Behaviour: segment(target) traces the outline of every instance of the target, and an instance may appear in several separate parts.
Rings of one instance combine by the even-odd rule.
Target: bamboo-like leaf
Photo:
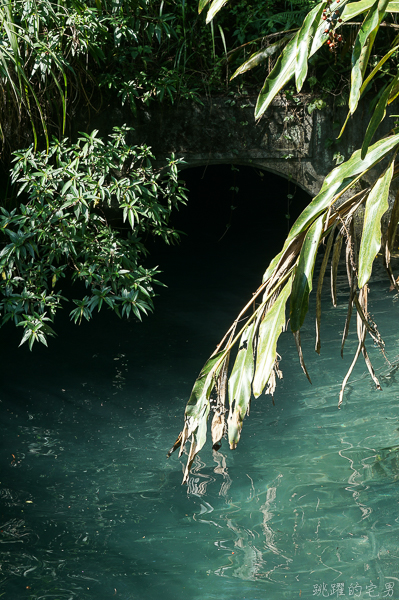
[[[336,225],[334,225],[329,235],[325,252],[319,274],[317,290],[316,295],[316,336],[315,351],[320,354],[321,343],[320,336],[321,308],[321,296],[323,283],[326,269],[334,238],[334,234]]]
[[[251,396],[251,388],[254,371],[254,354],[253,343],[255,328],[255,322],[252,322],[244,331],[240,340],[240,346],[229,381],[229,402],[230,408],[228,420],[228,437],[231,450],[235,449],[239,440],[244,417],[248,410]]]
[[[242,64],[233,74],[230,79],[233,80],[237,76],[242,74],[249,70],[250,70],[263,63],[266,59],[274,54],[284,46],[293,36],[292,35],[285,36],[276,42],[267,47],[252,54],[249,59]]]
[[[268,381],[277,356],[277,341],[282,331],[284,330],[286,321],[285,310],[287,299],[291,292],[292,282],[292,276],[279,294],[276,300],[265,316],[259,328],[257,353],[255,374],[253,382],[253,391],[255,398],[260,395]]]
[[[371,51],[377,30],[384,16],[388,0],[376,0],[365,18],[357,36],[352,54],[351,88],[349,102],[349,108],[351,115],[356,110],[360,96],[360,92],[366,67],[368,63],[368,59]]]
[[[363,0],[356,2],[352,2],[346,5],[341,15],[344,22],[346,22],[355,17],[367,11],[375,4],[375,0]]]
[[[386,12],[397,13],[399,12],[399,1],[395,0],[391,0],[388,4],[386,10]]]
[[[394,156],[383,174],[378,178],[371,191],[367,199],[364,218],[363,229],[359,254],[358,285],[361,289],[368,281],[371,275],[373,262],[381,246],[381,221],[382,217],[388,209],[388,196],[394,168]]]
[[[185,423],[182,435],[181,447],[179,457],[182,454],[186,441],[205,419],[206,420],[209,413],[209,402],[210,394],[214,385],[214,368],[225,351],[221,351],[209,358],[204,366],[194,384],[185,412]]]
[[[187,461],[182,483],[185,484],[188,480],[190,470],[194,459],[196,455],[202,448],[206,440],[207,421],[209,413],[209,403],[204,412],[203,417],[199,423],[197,429],[193,432],[189,456]]]
[[[386,113],[386,107],[392,90],[396,85],[399,81],[399,72],[387,87],[381,96],[374,111],[371,119],[368,125],[364,138],[362,145],[361,152],[361,157],[364,158],[367,152],[370,143],[378,127],[381,122],[385,117]]]
[[[208,5],[211,0],[199,0],[198,11],[199,15],[205,7],[206,6]]]
[[[266,79],[257,100],[255,111],[255,119],[259,119],[267,109],[273,99],[284,86],[291,78],[294,74],[296,57],[298,32],[291,40],[284,49],[282,53],[277,60],[276,64]]]
[[[360,150],[355,151],[349,160],[341,164],[328,174],[324,181],[320,192],[304,210],[293,225],[290,231],[284,246],[285,249],[296,236],[305,231],[310,225],[329,205],[340,194],[345,190],[370,168],[379,162],[394,148],[399,144],[399,134],[397,134],[378,141],[370,147],[366,157],[362,160]]]
[[[380,72],[383,65],[391,56],[393,54],[399,49],[399,45],[395,45],[390,51],[383,56],[368,76],[364,81],[360,90],[360,95],[362,95],[365,90],[367,86],[377,73],[381,73]]]
[[[320,21],[320,16],[325,5],[324,2],[315,6],[307,15],[297,37],[297,46],[295,70],[295,76],[297,92],[300,92],[307,75],[308,67],[308,61],[309,49],[313,40],[314,34]]]
[[[274,98],[288,81],[294,76],[297,57],[297,41],[301,33],[301,29],[291,40],[284,49],[277,61],[275,66],[266,79],[257,100],[255,111],[255,118],[258,119],[263,115]],[[319,22],[312,32],[313,39],[309,38],[312,42],[308,55],[310,57],[326,42],[328,38],[325,34],[325,22],[319,18]],[[346,2],[342,0],[340,4],[337,4],[337,8],[344,6]],[[368,8],[363,8],[360,12],[364,12]],[[319,6],[324,5],[324,1]]]
[[[360,89],[359,96],[361,97],[365,90],[368,85],[377,73],[380,73],[381,68],[384,64],[391,56],[393,54],[399,49],[399,45],[395,45],[387,54],[384,55],[364,81]],[[347,123],[351,115],[350,110],[347,115],[346,119],[341,129],[338,139],[341,137],[345,129]],[[391,95],[388,100],[388,105],[391,101]],[[391,93],[397,88],[395,87],[391,89]],[[393,99],[396,97],[394,95]]]
[[[227,0],[213,0],[209,8],[206,19],[206,24],[210,23],[219,10],[229,1]]]
[[[241,337],[239,349],[236,358],[229,380],[228,391],[230,408],[235,401],[236,405],[244,408],[243,414],[245,414],[251,394],[251,388],[254,371],[254,353],[253,342],[255,327],[255,322],[252,322],[244,331]]]
[[[319,244],[323,231],[325,215],[323,214],[316,219],[306,234],[295,273],[292,288],[290,303],[290,321],[291,329],[294,333],[301,328],[307,312],[308,308],[309,295],[312,289],[312,281],[315,261]]]

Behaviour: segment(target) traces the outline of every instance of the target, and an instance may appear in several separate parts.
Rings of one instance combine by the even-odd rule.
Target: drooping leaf
[[[392,90],[396,85],[399,81],[399,72],[387,87],[381,96],[374,111],[371,119],[368,125],[364,138],[362,145],[361,152],[361,157],[364,158],[370,143],[379,125],[384,118],[386,114],[386,107]]]
[[[284,86],[291,78],[294,74],[297,46],[298,32],[286,46],[277,60],[276,64],[266,79],[257,100],[255,111],[255,119],[259,119],[267,109],[273,99]]]
[[[383,174],[378,178],[371,191],[367,199],[364,218],[363,229],[359,253],[358,285],[360,289],[367,283],[371,275],[373,262],[381,246],[381,218],[388,209],[388,196],[394,168],[394,157]]]
[[[297,46],[295,70],[295,76],[297,92],[300,92],[307,75],[308,67],[308,61],[309,49],[313,40],[314,33],[320,21],[320,16],[325,5],[325,3],[320,3],[311,10],[306,17],[297,37]]]
[[[289,280],[279,294],[276,300],[265,316],[259,328],[257,353],[255,374],[253,382],[253,391],[255,398],[260,395],[268,381],[277,356],[277,341],[282,331],[284,330],[286,321],[285,312],[285,308],[287,300],[291,292],[292,282],[292,276]]]
[[[383,19],[388,2],[388,0],[376,0],[365,18],[356,38],[352,54],[351,87],[349,101],[349,109],[352,115],[357,107],[360,96],[360,91],[363,81],[365,71],[378,27]]]
[[[314,267],[318,248],[323,231],[325,218],[324,214],[316,219],[306,234],[295,273],[292,288],[290,304],[290,321],[291,329],[294,333],[301,328],[308,310],[309,295],[312,289],[312,283]]]
[[[332,202],[337,195],[342,193],[360,176],[373,166],[379,162],[394,148],[399,144],[399,133],[380,140],[371,146],[365,158],[362,161],[360,149],[354,152],[348,161],[341,164],[328,174],[324,181],[320,192],[304,210],[292,226],[284,246],[285,249],[296,236],[305,231],[309,226]]]
[[[229,1],[227,0],[213,0],[209,8],[206,19],[206,23],[210,23],[219,10]]]
[[[209,376],[210,372],[212,374],[215,365],[224,353],[224,351],[220,351],[208,359],[201,371],[194,385],[187,405],[185,414],[186,418],[192,418],[197,419],[200,415],[207,400],[208,393],[210,393],[209,387],[211,383]]]
[[[265,48],[252,54],[249,59],[242,64],[233,74],[230,79],[233,80],[237,76],[242,74],[247,71],[252,69],[261,64],[268,58],[274,54],[294,36],[292,35],[285,36],[276,42]]]
[[[255,322],[252,322],[244,331],[241,337],[239,349],[236,358],[229,380],[229,384],[228,388],[229,394],[229,401],[230,407],[234,402],[240,406],[246,405],[244,412],[246,412],[249,398],[251,394],[251,387],[254,369],[254,352],[253,343]]]
[[[255,327],[255,322],[252,322],[244,331],[240,340],[240,345],[229,381],[228,389],[230,410],[228,420],[228,435],[230,448],[234,449],[238,443],[244,417],[248,409],[251,396],[251,388],[254,371],[254,354],[253,343]]]
[[[192,440],[189,458],[187,464],[185,478],[187,478],[192,461],[197,453],[199,452],[206,440],[206,429],[210,406],[210,396],[218,374],[223,365],[222,357],[225,352],[221,351],[212,356],[205,364],[193,387],[185,412],[185,421],[182,433],[179,456],[182,455],[186,442],[191,436]]]
[[[198,13],[201,13],[205,6],[207,6],[211,0],[199,0],[198,11]]]

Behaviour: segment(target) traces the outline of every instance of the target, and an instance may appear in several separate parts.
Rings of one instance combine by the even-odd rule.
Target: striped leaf
[[[284,329],[286,320],[285,313],[285,308],[287,300],[291,292],[292,280],[291,276],[289,280],[280,293],[272,306],[266,314],[259,328],[257,353],[255,374],[253,382],[253,392],[255,397],[258,397],[262,392],[268,381],[277,356],[277,342],[280,335]]]
[[[359,263],[358,284],[360,289],[367,283],[371,275],[373,262],[381,246],[381,218],[388,209],[388,196],[394,168],[394,156],[389,165],[383,174],[378,178],[371,191],[368,197],[366,205],[362,235],[359,254]]]
[[[323,213],[314,222],[307,233],[302,247],[292,286],[292,290],[290,304],[290,325],[293,332],[299,331],[304,321],[308,309],[309,295],[312,289],[312,283],[314,267],[318,248],[323,231],[325,216]]]

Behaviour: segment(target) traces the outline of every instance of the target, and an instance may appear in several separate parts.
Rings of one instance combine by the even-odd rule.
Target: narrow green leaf
[[[244,331],[241,337],[239,350],[229,380],[228,388],[230,411],[228,422],[228,435],[230,448],[234,449],[238,443],[241,431],[243,419],[248,409],[251,396],[251,388],[254,371],[254,356],[253,343],[255,323],[253,321]]]
[[[373,262],[381,246],[381,218],[388,209],[388,196],[394,168],[394,156],[389,165],[383,174],[378,178],[371,191],[367,199],[359,255],[359,266],[358,283],[360,289],[368,282],[371,275]]]
[[[257,353],[255,374],[253,382],[253,392],[255,397],[259,397],[268,381],[277,356],[277,341],[282,331],[284,330],[286,321],[285,308],[288,297],[291,293],[292,279],[292,275],[289,280],[280,293],[273,305],[266,314],[259,328]]]
[[[294,76],[297,58],[297,40],[300,34],[301,29],[291,40],[287,45],[277,60],[276,65],[266,79],[257,100],[255,111],[255,118],[259,119],[267,109],[273,99],[287,82]],[[313,38],[311,47],[308,53],[308,58],[312,55],[327,41],[328,37],[325,33],[325,22],[319,17],[319,22],[312,32]],[[345,6],[346,1],[342,0],[337,8]],[[319,6],[324,6],[324,1],[318,5]],[[367,9],[363,9],[362,12]]]
[[[266,79],[257,100],[257,103],[255,109],[255,119],[259,119],[267,109],[273,99],[287,82],[291,79],[295,71],[295,66],[297,47],[298,32],[291,40],[284,49],[282,53],[277,60],[276,64]]]
[[[354,152],[348,161],[341,164],[328,174],[324,181],[320,192],[304,210],[293,225],[290,231],[284,246],[285,249],[296,236],[305,231],[309,226],[330,204],[333,200],[335,196],[343,190],[357,178],[370,168],[379,162],[394,148],[399,144],[399,133],[380,140],[370,147],[366,156],[362,161],[360,149]]]
[[[206,24],[210,23],[219,10],[229,1],[227,0],[213,0],[208,11],[206,19]]]
[[[198,13],[200,14],[204,8],[211,0],[200,0],[199,2],[198,9]]]
[[[129,222],[131,226],[132,229],[134,229],[134,224],[135,226],[134,219],[134,214],[132,209],[128,209],[128,216]]]
[[[365,18],[356,38],[352,56],[351,87],[349,102],[349,109],[352,114],[356,110],[360,96],[360,90],[363,82],[363,78],[377,30],[385,14],[388,0],[376,0]]]
[[[274,54],[284,46],[293,36],[292,34],[284,37],[272,44],[266,48],[258,51],[251,55],[249,59],[242,64],[233,74],[230,79],[233,80],[237,76],[242,74],[249,70],[253,69],[264,62],[268,58]]]
[[[381,96],[374,111],[371,119],[368,125],[364,138],[362,145],[361,152],[361,158],[363,159],[367,152],[370,143],[379,125],[384,118],[386,114],[386,108],[392,89],[395,87],[399,80],[399,72],[394,78],[391,83],[385,90]]]
[[[218,360],[222,357],[223,352],[222,350],[208,359],[200,373],[194,385],[188,402],[186,408],[185,416],[197,418],[199,416],[205,402],[209,385],[208,377]]]
[[[324,226],[325,215],[321,214],[314,222],[306,234],[293,280],[290,304],[290,325],[293,332],[299,331],[304,321],[308,309],[309,295],[312,289],[312,281],[315,261],[320,241]]]
[[[346,5],[341,15],[342,21],[346,22],[355,17],[367,11],[375,4],[375,0],[362,0],[358,2],[352,2]]]
[[[323,3],[316,5],[307,15],[298,35],[297,40],[296,62],[295,69],[296,88],[299,93],[301,89],[306,78],[308,69],[308,60],[309,50],[317,27],[319,23],[321,14],[325,4],[323,1]]]

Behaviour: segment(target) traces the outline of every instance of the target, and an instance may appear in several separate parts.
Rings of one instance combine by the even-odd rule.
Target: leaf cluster
[[[69,314],[75,323],[90,319],[95,309],[99,312],[104,304],[121,317],[134,315],[139,319],[153,307],[155,277],[158,272],[156,268],[144,268],[141,263],[147,252],[142,240],[142,236],[160,236],[167,244],[178,240],[178,233],[168,225],[171,210],[186,201],[185,192],[178,179],[178,162],[172,157],[162,175],[151,167],[153,156],[147,146],[130,146],[125,142],[129,127],[115,128],[106,142],[97,136],[97,131],[82,135],[75,144],[69,145],[67,140],[53,140],[47,152],[34,152],[33,147],[14,153],[13,181],[23,202],[10,211],[1,206],[0,227],[2,247],[0,253],[1,326],[10,320],[24,329],[22,342],[28,340],[31,347],[35,339],[46,344],[46,336],[53,333],[49,326],[64,299],[59,285],[68,272],[72,272],[72,281],[84,283],[86,295],[73,301],[76,307]],[[120,226],[110,224],[107,214],[119,214]]]
[[[344,241],[349,292],[348,306],[341,347],[343,353],[353,312],[356,312],[357,349],[350,367],[342,383],[337,407],[342,405],[345,386],[361,353],[376,389],[381,389],[366,349],[366,334],[384,353],[384,344],[367,308],[368,286],[374,262],[381,249],[386,270],[392,287],[399,291],[398,281],[393,274],[390,260],[399,220],[399,192],[395,198],[387,226],[382,228],[382,219],[389,209],[388,199],[392,182],[399,174],[395,161],[399,146],[399,129],[395,126],[390,134],[371,144],[379,125],[386,115],[387,106],[399,95],[399,73],[385,72],[384,67],[398,49],[397,37],[377,62],[371,60],[375,43],[387,11],[395,14],[399,9],[399,4],[393,0],[361,0],[357,2],[325,0],[313,7],[308,13],[301,27],[288,39],[272,70],[266,78],[257,100],[255,118],[261,118],[277,94],[293,79],[297,92],[301,91],[308,74],[309,61],[324,44],[334,45],[339,36],[335,31],[360,15],[364,15],[353,44],[351,60],[351,82],[348,100],[348,116],[341,130],[341,135],[349,118],[356,110],[363,95],[371,83],[379,85],[379,93],[361,147],[328,174],[319,192],[305,209],[291,228],[282,250],[272,261],[265,272],[262,284],[242,311],[203,368],[195,383],[185,411],[184,427],[170,453],[179,447],[181,455],[189,438],[191,442],[183,482],[187,481],[193,460],[206,441],[207,423],[213,397],[212,441],[214,448],[219,446],[223,436],[227,434],[231,450],[237,447],[245,415],[249,413],[251,399],[264,393],[273,395],[278,378],[282,376],[277,349],[278,338],[286,328],[286,306],[289,300],[289,324],[295,340],[301,367],[310,381],[303,357],[300,334],[308,309],[318,249],[325,244],[325,252],[316,289],[316,352],[320,352],[321,291],[328,263],[331,255],[331,285],[332,301],[336,306],[336,286],[337,268]],[[360,245],[358,250],[354,227],[354,215],[363,204],[364,212]],[[239,70],[240,74],[268,58],[261,48]],[[221,0],[212,0],[208,12],[208,20],[227,2]],[[378,164],[377,174],[370,186],[362,188],[361,181]],[[237,354],[233,367],[229,373],[230,356],[233,351]],[[229,408],[225,408],[227,389]],[[200,9],[209,3],[201,0]],[[383,72],[388,81],[380,77]]]

